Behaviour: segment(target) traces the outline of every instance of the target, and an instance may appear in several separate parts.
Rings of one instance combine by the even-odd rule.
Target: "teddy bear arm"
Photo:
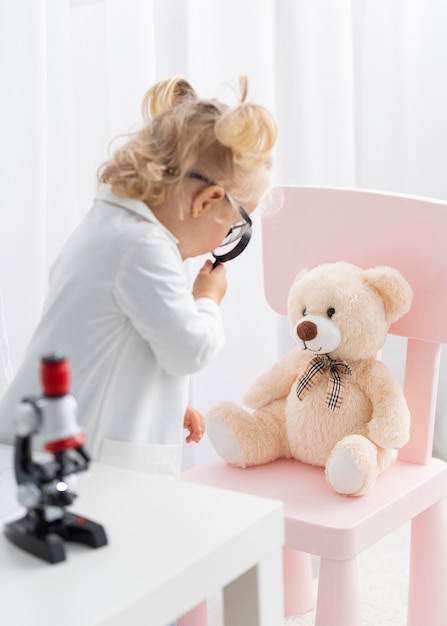
[[[377,361],[373,365],[368,376],[368,394],[372,404],[372,417],[368,425],[369,438],[377,445],[383,448],[400,448],[408,442],[410,426],[410,413],[401,386],[386,365]]]
[[[274,401],[287,397],[293,384],[297,377],[297,373],[299,370],[299,364],[302,359],[302,353],[298,348],[294,348],[281,357],[271,368],[263,373],[253,381],[244,394],[242,400],[245,405],[253,409],[259,409],[269,404]]]

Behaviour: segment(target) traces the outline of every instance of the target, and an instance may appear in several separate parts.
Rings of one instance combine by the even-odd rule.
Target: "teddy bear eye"
[[[330,318],[334,315],[336,311],[335,312],[335,308],[332,307],[327,310],[327,316]]]
[[[307,314],[307,309],[308,308],[304,307],[302,313],[303,316],[306,316]]]

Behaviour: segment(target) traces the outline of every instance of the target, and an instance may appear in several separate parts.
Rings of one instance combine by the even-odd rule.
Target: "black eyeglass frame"
[[[232,243],[232,240],[226,241],[230,238],[233,231],[237,228],[242,230],[242,234],[233,240],[238,242],[234,247],[227,252],[220,255],[213,251],[212,254],[215,259],[213,266],[213,268],[219,264],[233,259],[240,255],[249,243],[252,233],[252,221],[249,215],[241,205],[237,207],[243,221],[243,225],[239,221],[231,226],[224,240],[219,247],[223,247]],[[199,180],[205,183],[209,186],[217,185],[220,184],[208,178],[201,174],[194,172],[190,172],[186,174],[187,177]],[[224,197],[232,206],[236,205],[231,200],[226,192]]]

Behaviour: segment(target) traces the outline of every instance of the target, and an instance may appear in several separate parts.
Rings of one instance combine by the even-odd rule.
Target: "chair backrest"
[[[409,443],[399,451],[399,459],[422,464],[431,458],[439,366],[440,344],[447,344],[447,203],[414,197],[355,189],[323,188],[296,186],[281,187],[285,199],[281,210],[272,216],[264,216],[262,225],[265,294],[269,305],[280,314],[287,315],[287,294],[295,276],[300,269],[313,267],[322,263],[344,260],[365,268],[385,265],[397,268],[412,286],[414,296],[411,311],[390,327],[390,333],[408,338],[406,356],[404,391],[412,416],[411,435]]]

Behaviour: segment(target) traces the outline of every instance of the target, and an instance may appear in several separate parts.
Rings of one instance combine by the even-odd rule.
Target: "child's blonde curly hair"
[[[170,192],[177,189],[188,173],[195,171],[217,182],[243,206],[259,199],[268,186],[268,172],[271,167],[271,153],[277,137],[276,123],[271,113],[263,107],[246,102],[248,85],[247,77],[240,77],[240,102],[233,108],[216,100],[201,100],[188,82],[183,77],[174,77],[156,84],[147,93],[141,106],[145,125],[123,145],[117,148],[112,157],[99,168],[98,175],[99,182],[110,183],[115,195],[142,200],[150,206],[162,203]]]

